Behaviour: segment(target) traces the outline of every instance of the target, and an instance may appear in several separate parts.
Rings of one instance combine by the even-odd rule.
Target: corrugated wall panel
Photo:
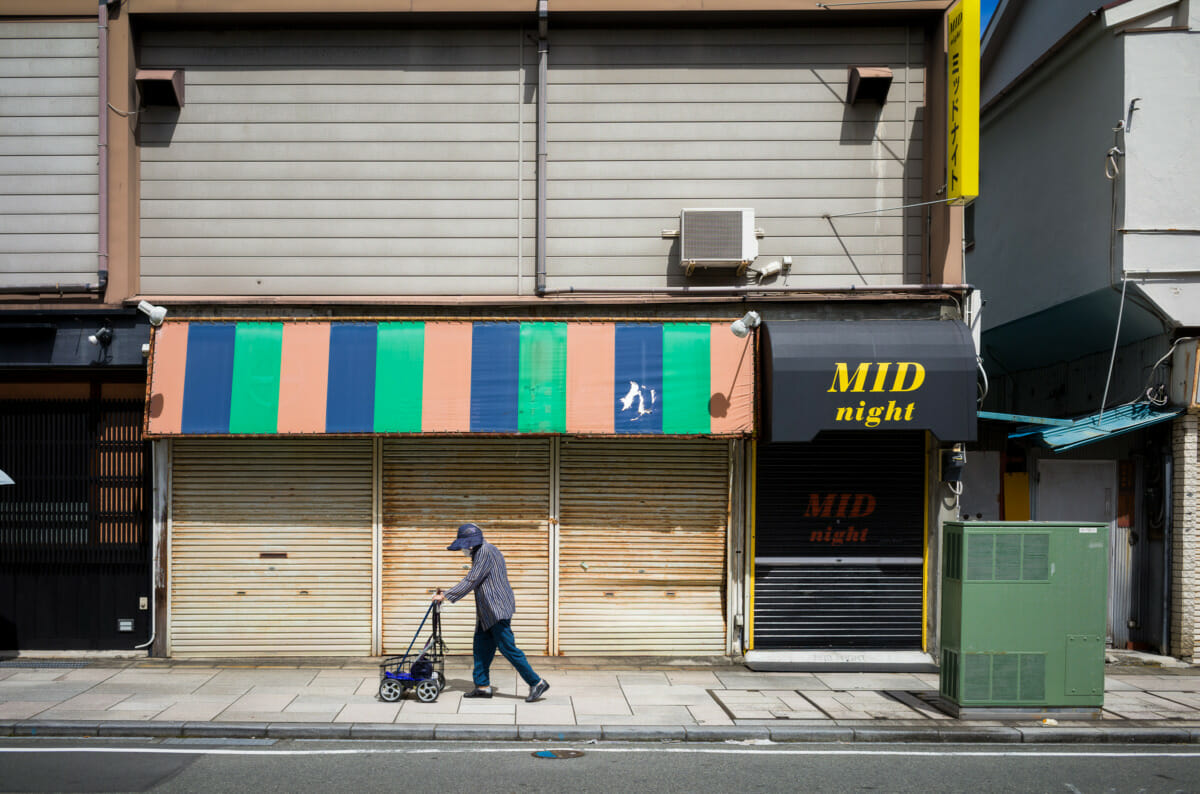
[[[5,286],[39,285],[96,282],[98,267],[98,46],[96,21],[0,21],[0,155],[0,268]]]
[[[919,282],[922,232],[920,211],[886,213],[866,219],[824,219],[823,215],[897,206],[920,199],[924,35],[918,28],[821,28],[798,29],[654,30],[555,30],[550,53],[548,287],[596,288],[619,281],[626,287],[654,287],[729,277],[719,270],[686,277],[672,253],[673,241],[657,235],[659,229],[676,227],[682,207],[753,207],[765,236],[760,242],[760,262],[791,255],[794,264],[780,285],[846,286]],[[848,65],[889,64],[896,76],[884,106],[848,106],[844,103]]]
[[[370,440],[202,440],[173,442],[170,608],[171,651],[176,656],[368,655],[371,650],[372,544],[372,446]]]
[[[560,472],[559,611],[559,650],[565,655],[614,654],[725,654],[724,584],[728,512],[729,443],[718,441],[565,439],[562,444]]]
[[[460,552],[446,551],[459,524],[473,522],[483,527],[485,538],[503,552],[517,604],[512,626],[519,646],[528,653],[545,654],[548,647],[550,517],[550,440],[539,439],[423,439],[385,440],[383,450],[383,644],[386,654],[405,651],[437,587],[447,589],[462,580],[471,564]],[[445,639],[450,653],[470,652],[475,616],[473,595],[443,609]]]
[[[142,291],[177,294],[452,294],[464,291],[515,294],[522,263],[533,274],[532,240],[520,246],[533,232],[534,98],[527,82],[536,80],[535,49],[521,30],[437,30],[156,31],[143,35],[138,65],[187,69],[187,105],[177,113],[151,108],[142,120]]]

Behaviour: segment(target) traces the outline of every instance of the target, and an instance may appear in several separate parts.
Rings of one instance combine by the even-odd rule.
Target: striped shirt
[[[478,628],[486,631],[499,621],[511,619],[515,610],[515,598],[507,577],[505,561],[501,551],[486,541],[473,551],[471,569],[463,580],[445,593],[445,598],[453,604],[474,590]]]

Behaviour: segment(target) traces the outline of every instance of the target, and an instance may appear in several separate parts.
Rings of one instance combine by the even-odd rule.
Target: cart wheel
[[[420,682],[416,687],[416,694],[418,699],[422,702],[427,703],[434,702],[441,691],[437,681],[431,679]]]
[[[379,689],[379,695],[381,699],[387,702],[395,702],[400,700],[403,695],[403,688],[399,682],[393,679],[387,678],[381,682]]]

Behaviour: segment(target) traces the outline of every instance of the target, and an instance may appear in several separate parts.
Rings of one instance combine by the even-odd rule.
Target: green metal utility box
[[[946,522],[944,529],[942,585],[940,693],[944,701],[958,707],[1011,707],[1030,710],[1100,708],[1103,704],[1107,602],[1108,528],[1105,524],[1049,522]]]

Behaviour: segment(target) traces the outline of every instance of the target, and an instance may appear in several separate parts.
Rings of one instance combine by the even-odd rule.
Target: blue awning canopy
[[[1182,413],[1182,409],[1158,408],[1147,403],[1139,403],[1117,407],[1098,413],[1071,420],[1050,420],[1012,415],[991,415],[980,411],[979,418],[1025,421],[1025,425],[1010,433],[1008,438],[1029,438],[1056,452],[1060,452],[1102,440],[1172,419]]]

